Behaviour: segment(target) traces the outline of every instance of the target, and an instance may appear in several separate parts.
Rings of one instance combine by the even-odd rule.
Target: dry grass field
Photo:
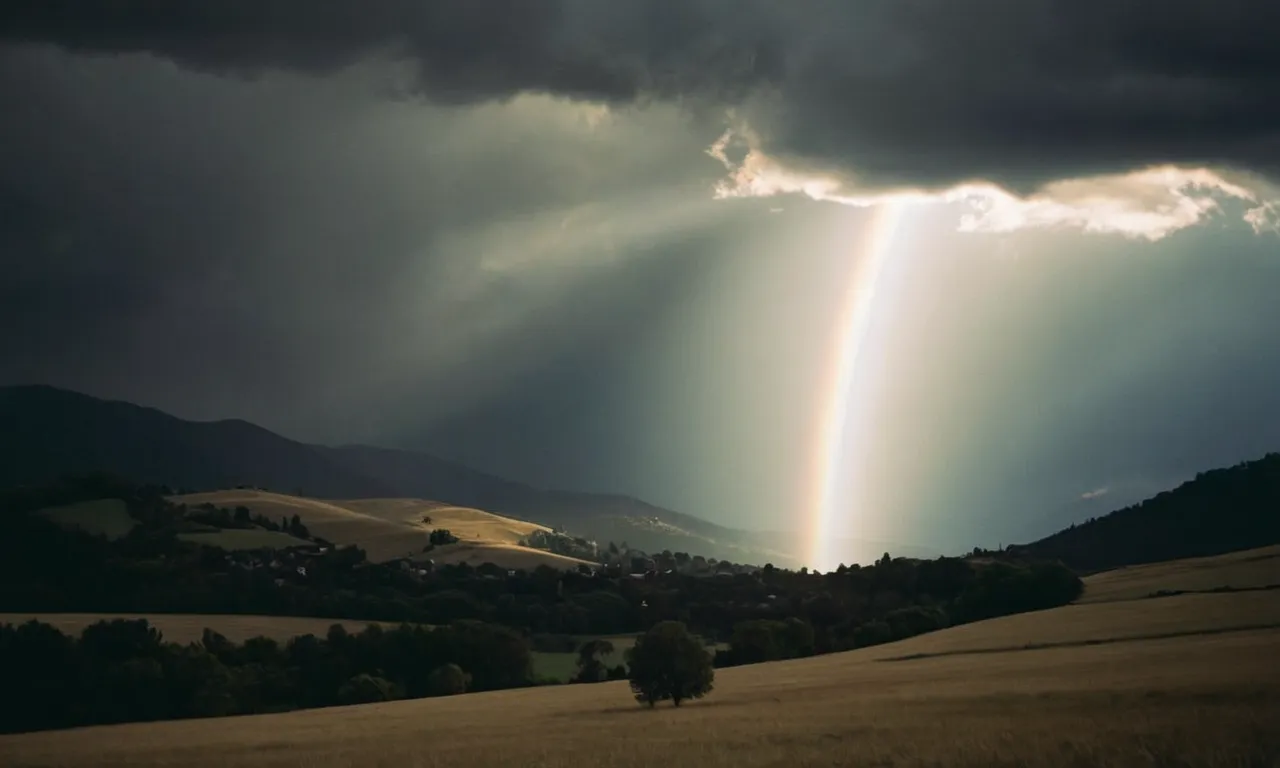
[[[136,521],[130,516],[124,502],[118,499],[105,499],[45,509],[39,513],[65,528],[78,528],[88,533],[114,539],[124,536],[136,525]]]
[[[371,560],[378,562],[403,557],[421,557],[431,529],[446,528],[461,540],[458,544],[435,548],[429,556],[438,563],[467,562],[475,566],[489,561],[505,568],[532,568],[542,564],[564,569],[575,567],[583,561],[517,545],[520,539],[535,530],[547,530],[543,526],[511,519],[480,510],[423,500],[399,499],[320,500],[254,490],[230,490],[173,497],[174,501],[192,506],[207,503],[229,508],[243,506],[272,519],[297,515],[313,534],[339,544],[355,544],[364,549]]]
[[[1085,577],[1086,592],[1081,602],[1094,602],[1143,598],[1161,590],[1178,591],[1207,591],[1224,587],[1240,589],[1257,588],[1274,585],[1280,586],[1280,545],[1210,557],[1196,558],[1122,568]]]
[[[445,528],[463,540],[480,540],[488,542],[515,544],[522,538],[538,530],[548,531],[546,526],[505,517],[477,509],[418,499],[360,499],[338,501],[334,503],[357,512],[392,522],[404,523],[424,527],[428,531],[434,528]],[[428,526],[422,523],[423,516],[429,516],[432,521]]]
[[[576,768],[580,766],[728,768],[846,766],[1204,766],[1208,768],[1275,766],[1280,757],[1280,666],[1273,662],[1280,632],[1269,630],[975,656],[952,656],[901,662],[878,661],[873,650],[721,671],[709,698],[679,708],[642,709],[630,702],[624,683],[545,688],[241,718],[129,725],[0,737],[0,764],[7,766],[157,766],[173,767],[420,766]]]
[[[252,615],[150,614],[21,613],[1,613],[0,624],[21,624],[33,618],[50,625],[69,635],[77,635],[90,625],[103,620],[144,618],[161,632],[164,640],[184,644],[200,641],[204,628],[211,628],[235,642],[240,642],[256,636],[268,637],[283,643],[294,637],[307,634],[323,636],[333,624],[341,624],[350,632],[359,632],[371,623],[381,623],[385,627],[396,626],[388,623],[301,617],[281,617]]]
[[[1280,628],[1280,590],[1215,594],[1187,594],[1168,597],[1089,604],[1076,604],[1054,609],[1007,616],[918,636],[896,643],[869,649],[882,659],[906,656],[962,654],[1033,648],[1049,645],[1072,645],[1241,630],[1252,628]]]

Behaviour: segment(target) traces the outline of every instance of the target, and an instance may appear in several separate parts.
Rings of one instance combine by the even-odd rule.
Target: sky
[[[66,0],[13,0],[0,13],[0,384],[46,383],[155,406],[186,418],[242,417],[301,440],[419,448],[536,485],[626,493],[728,525],[781,531],[812,524],[816,483],[836,486],[831,533],[957,550],[1023,541],[1169,488],[1199,472],[1280,448],[1280,70],[1280,5],[1259,0],[910,0],[434,0],[83,3]],[[901,206],[846,389],[834,391],[830,371],[846,354],[840,321],[885,206]],[[838,449],[822,453],[822,419],[837,396],[847,407]]]

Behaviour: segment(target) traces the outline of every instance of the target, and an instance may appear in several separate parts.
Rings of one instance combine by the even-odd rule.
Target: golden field
[[[713,768],[852,766],[1231,766],[1280,766],[1280,628],[1248,628],[1280,621],[1280,589],[1083,604],[963,626],[897,643],[829,656],[721,670],[707,700],[649,711],[631,703],[625,683],[555,687],[240,718],[116,726],[0,737],[0,766],[447,766],[636,767],[686,765]],[[1179,568],[1169,568],[1166,579],[1178,579]],[[1218,561],[1230,570],[1234,555]],[[1216,579],[1240,579],[1227,570]]]
[[[186,644],[201,641],[204,628],[211,628],[233,641],[240,643],[253,637],[261,636],[271,638],[283,643],[294,637],[309,634],[323,637],[332,625],[341,624],[350,632],[359,632],[369,625],[376,623],[388,628],[397,626],[393,623],[344,620],[322,618],[249,615],[85,613],[0,613],[0,624],[20,624],[33,619],[55,627],[65,634],[78,636],[85,628],[100,621],[143,618],[160,631],[165,641]]]
[[[709,698],[679,708],[642,709],[630,701],[625,684],[555,687],[249,717],[117,726],[0,737],[0,764],[11,766],[444,766],[568,768],[572,766],[750,768],[761,766],[1274,766],[1280,758],[1280,666],[1273,663],[1280,632],[1270,630],[977,656],[954,656],[903,662],[876,661],[873,650],[721,671]]]
[[[429,557],[439,564],[465,562],[475,565],[491,562],[501,567],[531,569],[541,564],[563,569],[573,568],[584,561],[518,545],[519,540],[536,530],[549,530],[545,526],[513,519],[480,510],[424,500],[408,499],[321,500],[248,489],[238,489],[172,497],[173,502],[195,506],[206,503],[228,508],[244,506],[273,520],[297,515],[313,534],[338,544],[355,544],[364,549],[370,561],[379,562],[404,557]],[[422,553],[432,529],[448,529],[460,539],[459,543],[435,548],[427,556]]]
[[[1194,558],[1122,568],[1085,577],[1086,592],[1081,602],[1094,602],[1143,598],[1159,591],[1207,591],[1224,587],[1239,588],[1280,587],[1280,546],[1272,546],[1210,557]]]

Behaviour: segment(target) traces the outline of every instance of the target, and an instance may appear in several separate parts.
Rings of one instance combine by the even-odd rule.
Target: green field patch
[[[535,676],[544,679],[569,682],[577,673],[577,652],[533,651],[532,655]],[[609,668],[626,664],[626,652],[634,645],[637,634],[601,637],[587,635],[577,636],[573,639],[579,646],[588,641],[596,639],[606,639],[614,645],[614,651],[601,657],[601,661]],[[728,643],[706,643],[707,651],[714,654],[716,650],[729,648]]]
[[[228,550],[281,549],[292,547],[307,546],[312,543],[285,533],[254,528],[255,529],[225,529],[203,533],[183,533],[176,535],[180,540]]]
[[[568,682],[574,677],[577,671],[576,663],[577,655],[573,653],[541,652],[531,652],[534,676],[538,679]]]
[[[100,535],[112,540],[124,537],[137,525],[137,521],[130,516],[125,502],[119,499],[101,499],[40,510],[40,514],[64,528],[81,530],[92,535]]]

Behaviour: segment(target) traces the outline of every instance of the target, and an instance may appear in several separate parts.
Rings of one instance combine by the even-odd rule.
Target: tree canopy
[[[713,690],[714,672],[711,655],[698,638],[691,634],[681,621],[662,621],[638,638],[627,654],[630,671],[630,685],[637,701],[653,706],[659,701],[671,700],[677,708],[684,700],[701,698]]]

